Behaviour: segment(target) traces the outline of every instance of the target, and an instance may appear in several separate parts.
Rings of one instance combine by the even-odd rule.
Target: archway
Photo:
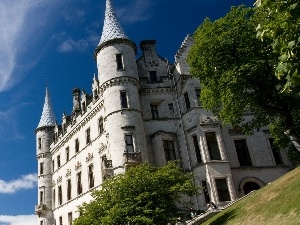
[[[251,191],[260,189],[260,187],[257,183],[253,182],[248,182],[244,184],[243,188],[245,195],[246,195],[251,192]]]

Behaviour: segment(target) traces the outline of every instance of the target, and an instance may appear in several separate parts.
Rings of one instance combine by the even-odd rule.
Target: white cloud
[[[85,15],[85,12],[82,10],[76,10],[69,13],[70,14],[65,15],[65,20],[70,21],[74,21],[82,19]]]
[[[146,0],[140,1],[141,0],[137,0],[129,2],[131,3],[125,6],[122,6],[122,8],[116,9],[116,12],[120,21],[124,24],[124,23],[131,24],[136,23],[134,22],[139,22],[150,19],[151,15],[151,9],[150,11],[151,4],[152,4],[150,0]]]
[[[38,224],[38,220],[36,215],[18,215],[14,216],[4,215],[0,215],[0,225],[34,225]]]
[[[0,58],[0,92],[11,88],[16,82],[20,82],[21,78],[26,75],[26,73],[37,61],[41,51],[36,53],[35,58],[29,58],[28,54],[33,46],[36,46],[37,39],[41,36],[42,28],[47,28],[49,25],[49,21],[50,15],[58,11],[56,8],[62,2],[58,0],[45,1],[41,0],[10,0],[8,1],[0,1]],[[27,57],[24,57],[25,53]],[[19,79],[15,79],[16,76]],[[17,72],[16,70],[21,70]]]
[[[27,174],[29,175],[24,175],[22,176],[18,179],[9,181],[5,181],[0,179],[0,193],[4,194],[8,194],[14,193],[21,190],[26,189],[31,189],[37,186],[37,174]]]
[[[89,42],[86,40],[82,39],[78,41],[74,41],[73,39],[67,39],[60,44],[57,49],[60,52],[64,52],[62,53],[70,52],[74,50],[80,51],[84,51],[89,46]]]

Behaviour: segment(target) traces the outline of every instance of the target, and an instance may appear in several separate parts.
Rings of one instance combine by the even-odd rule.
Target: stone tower
[[[43,109],[42,115],[38,126],[35,131],[36,133],[36,145],[38,165],[38,203],[35,208],[35,212],[39,218],[39,224],[46,225],[53,225],[52,202],[52,198],[51,193],[52,185],[51,160],[50,145],[53,141],[54,137],[55,119],[50,99],[48,88],[46,86],[46,94]]]
[[[117,19],[114,9],[112,8],[111,1],[107,0],[106,7],[104,24],[101,38],[98,46],[95,51],[95,56],[97,63],[100,92],[103,96],[104,102],[104,121],[106,125],[106,134],[108,142],[108,149],[110,149],[106,157],[111,160],[114,168],[114,173],[119,173],[125,171],[122,169],[131,164],[142,160],[147,162],[147,153],[145,137],[139,95],[139,86],[140,84],[136,62],[136,45],[126,35]]]

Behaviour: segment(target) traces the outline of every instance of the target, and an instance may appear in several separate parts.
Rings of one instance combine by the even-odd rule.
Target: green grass
[[[255,192],[246,198],[237,203],[234,204],[228,208],[202,224],[203,225],[220,225],[224,224],[229,225],[233,224],[252,225],[300,225],[300,166],[277,180]]]

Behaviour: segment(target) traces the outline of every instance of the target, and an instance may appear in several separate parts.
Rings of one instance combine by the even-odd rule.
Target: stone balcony
[[[141,163],[142,161],[141,152],[124,152],[124,165],[127,166],[137,165]]]
[[[46,214],[46,212],[47,208],[45,204],[41,203],[35,206],[35,212],[39,217],[42,213],[43,215]]]

